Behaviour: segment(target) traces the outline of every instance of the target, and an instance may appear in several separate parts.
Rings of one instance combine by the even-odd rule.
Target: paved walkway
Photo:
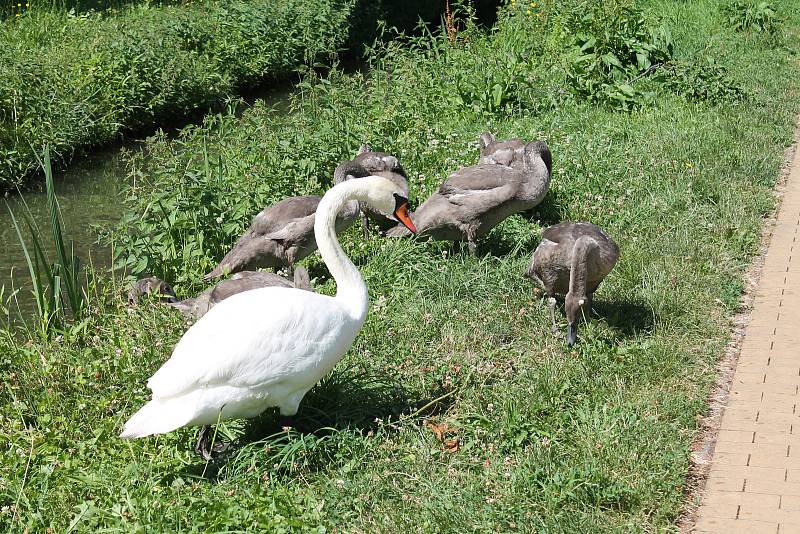
[[[768,250],[754,304],[723,417],[701,506],[698,511],[694,532],[772,534],[800,533],[800,401],[800,150],[797,150]]]

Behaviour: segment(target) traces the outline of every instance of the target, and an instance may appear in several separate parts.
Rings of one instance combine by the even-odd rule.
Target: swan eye
[[[393,193],[395,201],[395,211],[399,210],[404,204],[411,210],[411,207],[408,199],[405,197],[397,193]]]

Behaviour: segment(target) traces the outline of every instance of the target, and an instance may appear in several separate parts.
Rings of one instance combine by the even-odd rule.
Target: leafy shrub
[[[722,6],[721,10],[727,21],[728,25],[737,31],[752,31],[762,33],[774,33],[780,29],[782,21],[773,2],[769,1],[733,0]]]
[[[642,104],[648,95],[634,84],[638,79],[647,75],[655,68],[671,58],[673,45],[670,33],[665,26],[656,24],[640,10],[625,0],[591,0],[580,4],[567,15],[566,28],[571,35],[572,53],[569,57],[568,80],[572,90],[581,97],[608,105],[613,108],[628,110]]]
[[[671,62],[662,69],[658,76],[668,88],[690,100],[697,101],[706,101],[718,103],[739,101],[746,97],[745,92],[731,80],[725,67],[710,58],[706,58],[703,62]]]
[[[137,275],[147,272],[174,282],[179,288],[189,286],[214,265],[213,258],[221,256],[225,247],[229,247],[259,210],[287,196],[316,193],[321,189],[316,179],[317,163],[323,156],[318,153],[303,154],[306,145],[299,140],[301,132],[294,138],[270,139],[258,136],[254,120],[269,117],[278,125],[282,119],[263,106],[257,106],[239,125],[254,134],[250,156],[231,158],[227,154],[239,150],[248,140],[233,141],[226,133],[227,128],[239,121],[232,113],[209,118],[201,128],[187,128],[179,141],[171,142],[162,134],[152,139],[147,157],[137,156],[131,163],[135,180],[125,193],[127,212],[119,224],[119,233],[115,247],[117,266]],[[218,129],[209,137],[207,129]],[[206,147],[197,152],[192,149],[197,146]]]
[[[463,71],[456,81],[459,104],[489,114],[522,105],[521,98],[530,85],[526,75],[528,70],[527,66],[518,55],[513,55],[506,58],[499,59],[495,57],[488,61],[484,60],[475,65],[473,71]]]

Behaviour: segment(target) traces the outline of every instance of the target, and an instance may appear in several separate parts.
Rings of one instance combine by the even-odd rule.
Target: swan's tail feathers
[[[185,425],[191,421],[193,414],[191,410],[187,409],[181,399],[153,399],[140,409],[125,423],[124,428],[120,436],[122,438],[131,439],[170,432]]]

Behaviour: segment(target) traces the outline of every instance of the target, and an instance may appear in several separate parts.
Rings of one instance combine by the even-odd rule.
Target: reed
[[[23,203],[22,221],[27,229],[29,238],[25,237],[22,224],[18,220],[10,206],[6,203],[25,258],[32,285],[31,289],[36,303],[38,324],[36,330],[45,335],[66,324],[70,314],[73,319],[79,318],[84,308],[85,300],[81,276],[81,261],[75,254],[72,240],[67,247],[64,235],[62,217],[54,185],[49,152],[49,148],[45,148],[41,159],[37,153],[37,158],[45,176],[48,211],[48,223],[53,242],[55,256],[51,262],[45,248],[43,234],[27,205]]]

